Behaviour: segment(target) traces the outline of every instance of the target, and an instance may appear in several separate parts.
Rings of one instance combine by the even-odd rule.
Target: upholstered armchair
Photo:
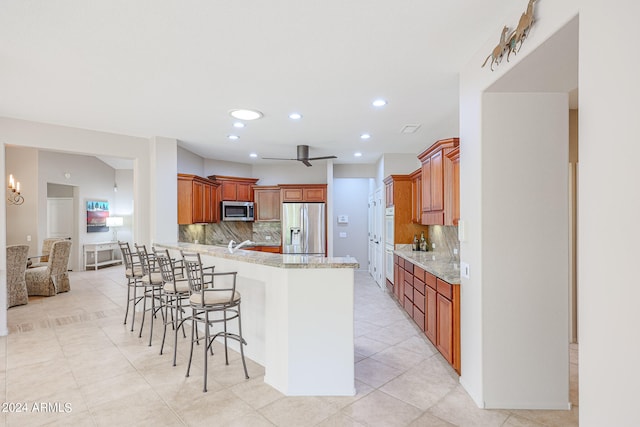
[[[61,240],[53,243],[48,260],[47,265],[28,269],[25,274],[26,283],[28,295],[52,296],[62,292],[66,292],[70,290],[69,276],[67,270],[70,253],[71,241],[67,240]]]
[[[28,303],[28,297],[25,279],[25,273],[29,248],[29,245],[11,245],[6,247],[7,291],[7,308]]]
[[[53,243],[60,240],[66,240],[62,238],[45,238],[43,241],[41,250],[40,255],[33,256],[28,258],[28,268],[42,267],[47,265],[49,256]]]

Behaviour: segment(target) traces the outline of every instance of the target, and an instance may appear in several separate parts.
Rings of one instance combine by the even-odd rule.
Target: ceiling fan
[[[273,158],[263,157],[263,159],[276,160],[292,160],[299,161],[303,163],[308,167],[313,166],[309,161],[313,160],[334,159],[338,157],[335,156],[309,157],[309,145],[297,145],[297,158],[286,159],[284,158]]]

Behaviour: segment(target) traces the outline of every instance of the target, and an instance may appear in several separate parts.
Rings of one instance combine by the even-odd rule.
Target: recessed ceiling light
[[[289,114],[289,116],[288,117],[293,120],[298,120],[302,118],[302,115],[299,113],[294,112],[294,113]]]
[[[256,158],[259,156],[255,153],[250,153],[249,157],[250,156],[252,158]]]
[[[371,137],[371,135],[367,133],[364,133],[360,135],[360,138],[364,140],[370,139]]]
[[[243,109],[236,109],[234,110],[230,110],[229,113],[234,118],[242,120],[254,120],[263,117],[263,114],[259,111],[255,110]]]
[[[377,99],[372,102],[373,107],[374,106],[377,107],[381,107],[386,105],[387,103],[387,101],[383,99]]]
[[[233,140],[238,140],[239,138],[239,136],[237,135],[231,134],[227,136],[228,139]]]
[[[238,128],[244,128],[245,126],[245,124],[241,122],[234,122],[233,125],[233,127]]]
[[[357,157],[361,157],[362,155],[362,153],[361,152],[358,152],[354,153],[354,156]]]

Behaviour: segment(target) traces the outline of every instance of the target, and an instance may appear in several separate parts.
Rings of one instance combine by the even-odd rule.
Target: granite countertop
[[[359,263],[354,257],[325,257],[314,255],[294,255],[280,254],[247,250],[240,249],[230,253],[226,247],[180,242],[171,242],[169,243],[157,243],[153,246],[169,249],[191,251],[215,257],[229,259],[251,263],[283,268],[359,268]]]
[[[459,260],[454,260],[449,254],[445,254],[434,252],[427,252],[413,251],[408,249],[393,250],[395,254],[409,261],[428,272],[445,281],[456,286],[460,284],[460,269]]]

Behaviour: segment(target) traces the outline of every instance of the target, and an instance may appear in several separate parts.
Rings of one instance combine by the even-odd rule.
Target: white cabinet
[[[122,263],[122,259],[117,259],[116,255],[119,247],[117,242],[101,242],[97,243],[84,244],[84,269],[94,268],[95,271],[101,266],[120,264]]]

